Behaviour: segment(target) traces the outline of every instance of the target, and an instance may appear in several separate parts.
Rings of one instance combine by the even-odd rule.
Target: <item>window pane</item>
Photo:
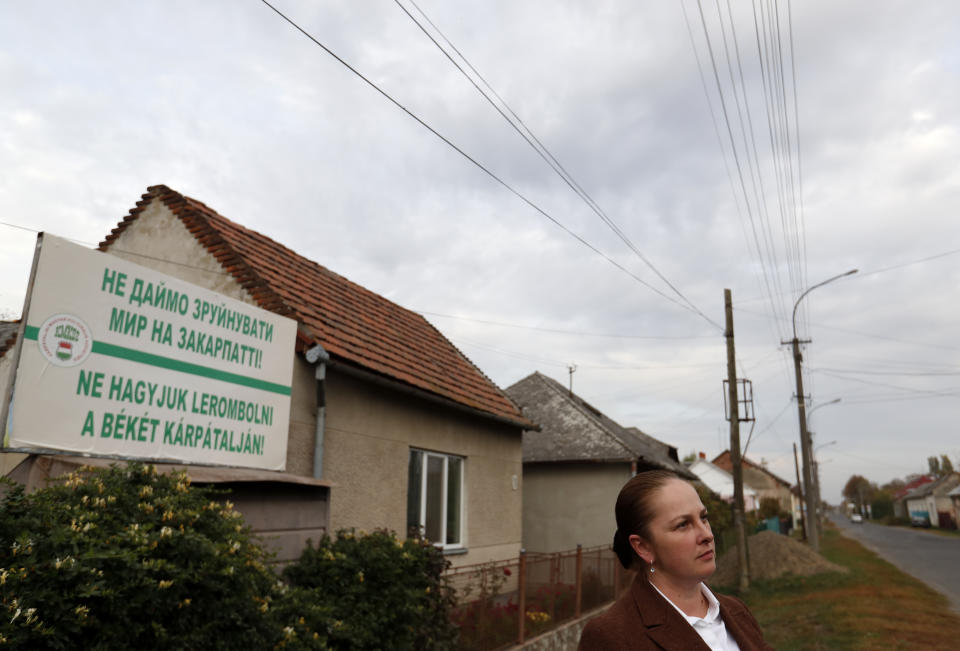
[[[462,478],[462,459],[454,457],[448,457],[447,507],[447,519],[446,544],[459,544],[461,528],[460,519],[460,510]]]
[[[409,536],[419,531],[420,523],[420,515],[422,487],[422,463],[423,453],[416,450],[411,450],[409,459],[408,482],[407,523],[407,535]]]
[[[426,505],[425,524],[426,538],[432,542],[442,542],[443,490],[443,472],[444,458],[428,454],[427,460]]]

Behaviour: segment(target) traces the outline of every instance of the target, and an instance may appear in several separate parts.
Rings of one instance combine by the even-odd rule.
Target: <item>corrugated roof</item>
[[[507,388],[506,393],[522,408],[524,415],[540,424],[541,430],[537,432],[525,431],[523,441],[523,462],[593,461],[622,461],[629,462],[641,460],[655,467],[672,470],[686,477],[695,478],[683,465],[671,459],[665,449],[669,446],[648,436],[638,429],[623,427],[553,379],[536,372]]]
[[[302,351],[315,344],[321,344],[335,361],[346,362],[395,381],[436,395],[485,414],[525,427],[534,427],[504,393],[422,316],[354,283],[259,233],[232,222],[204,204],[162,185],[152,187],[99,246],[105,251],[120,235],[153,201],[161,201],[252,297],[261,308],[296,319],[299,323],[298,349]]]

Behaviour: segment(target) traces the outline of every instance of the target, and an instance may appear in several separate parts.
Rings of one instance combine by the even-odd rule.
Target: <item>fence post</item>
[[[518,587],[519,591],[518,600],[519,604],[518,613],[518,643],[523,643],[525,639],[525,618],[526,596],[526,550],[521,548],[520,552],[518,572]]]
[[[582,596],[582,548],[581,544],[578,544],[576,550],[576,575],[575,618],[579,618],[581,614]]]

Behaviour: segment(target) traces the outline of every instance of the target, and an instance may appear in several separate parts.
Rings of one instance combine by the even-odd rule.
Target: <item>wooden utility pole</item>
[[[724,294],[726,325],[725,335],[727,352],[728,396],[730,415],[730,449],[734,489],[734,526],[736,530],[739,568],[739,590],[744,593],[749,587],[749,570],[747,560],[742,466],[739,431],[739,402],[737,388],[733,319],[731,289],[725,289]]]
[[[800,500],[801,506],[800,510],[801,518],[801,524],[803,540],[807,539],[805,519],[803,506],[804,504],[804,496],[803,485],[801,482],[800,472],[797,457],[797,450],[796,443],[794,443],[793,448],[798,490],[800,494]]]
[[[802,361],[802,355],[800,351],[800,341],[796,336],[791,340],[795,369],[795,376],[798,405],[798,413],[804,486],[806,512],[805,516],[807,543],[813,551],[819,552],[818,506],[812,478],[812,447],[810,435],[807,429],[805,396],[803,392],[802,373],[801,367]]]

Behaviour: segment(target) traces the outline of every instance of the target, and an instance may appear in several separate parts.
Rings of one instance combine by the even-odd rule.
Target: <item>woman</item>
[[[716,570],[714,542],[706,510],[693,486],[669,471],[651,471],[638,474],[621,489],[615,508],[617,528],[613,547],[622,565],[638,572],[632,586],[609,610],[587,623],[578,646],[581,651],[608,651],[657,649],[682,651],[697,650],[749,651],[772,648],[764,640],[757,622],[744,604],[736,598],[713,594],[702,582]]]

